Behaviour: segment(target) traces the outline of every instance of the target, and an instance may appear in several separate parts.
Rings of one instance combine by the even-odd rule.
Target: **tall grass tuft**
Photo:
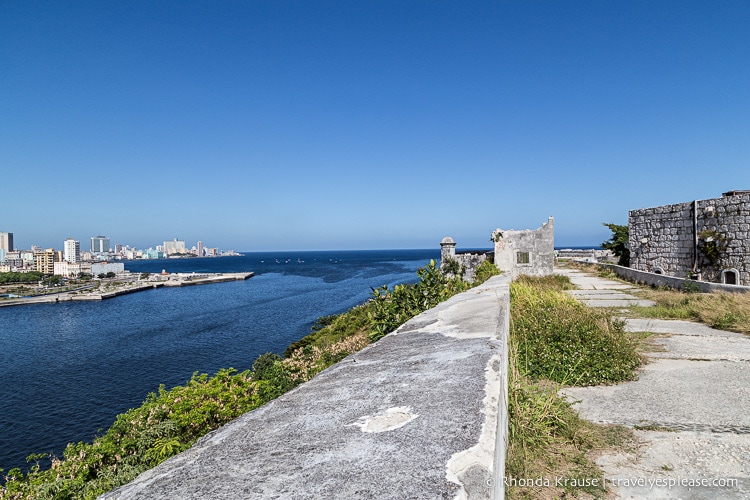
[[[643,296],[658,303],[655,307],[632,307],[633,312],[642,317],[668,319],[679,319],[697,321],[708,325],[714,328],[744,333],[750,333],[750,294],[746,293],[731,294],[722,292],[706,293],[686,293],[681,291],[665,289],[648,289],[641,292]]]
[[[571,287],[568,278],[560,276],[549,276],[540,278],[521,277],[511,285],[511,329],[509,345],[509,442],[505,476],[509,479],[565,477],[589,486],[536,485],[523,487],[509,485],[507,498],[565,498],[583,493],[599,498],[606,494],[602,481],[602,472],[588,454],[592,450],[615,446],[622,447],[632,443],[632,432],[620,426],[599,426],[582,420],[567,400],[558,394],[563,385],[586,385],[617,382],[632,379],[635,370],[642,362],[636,350],[636,344],[624,333],[624,323],[611,320],[606,312],[588,308],[561,291]]]
[[[605,312],[589,308],[558,290],[559,283],[545,284],[544,280],[523,279],[511,284],[511,335],[518,348],[518,360],[520,372],[535,380],[544,379],[571,385],[590,385],[619,382],[632,379],[636,368],[642,364],[641,358],[636,351],[634,343],[625,335],[623,322],[614,320]]]

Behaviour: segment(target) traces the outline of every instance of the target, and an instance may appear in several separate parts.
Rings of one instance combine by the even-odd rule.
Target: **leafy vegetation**
[[[477,286],[483,283],[492,277],[501,274],[501,272],[494,263],[487,260],[484,260],[475,270],[474,275],[473,286]]]
[[[700,232],[699,237],[698,249],[703,258],[704,262],[713,267],[719,267],[729,245],[729,241],[725,235],[717,231],[708,229]]]
[[[392,290],[382,287],[373,291],[373,299],[340,315],[318,318],[309,335],[289,346],[283,357],[269,352],[259,356],[252,365],[252,369],[240,372],[232,368],[225,369],[210,377],[206,374],[195,374],[187,384],[167,390],[162,385],[156,393],[150,393],[141,406],[118,416],[113,426],[91,443],[70,443],[60,458],[37,453],[28,457],[33,464],[29,472],[13,469],[7,472],[5,485],[0,487],[0,500],[53,499],[91,499],[132,480],[139,474],[191,446],[198,438],[241,415],[266,403],[313,377],[321,371],[386,334],[410,318],[458,292],[466,289],[471,285],[444,275],[433,260],[417,273],[421,281],[412,285],[398,285]],[[491,269],[483,269],[480,276],[489,276],[493,274]],[[51,466],[43,470],[41,461],[51,460]]]
[[[628,246],[629,236],[629,229],[627,225],[619,225],[612,223],[604,223],[604,225],[612,231],[612,235],[610,239],[602,243],[601,246],[603,249],[610,250],[618,257],[618,264],[622,266],[629,267],[630,263],[630,251]]]
[[[432,259],[429,264],[419,269],[417,273],[421,280],[415,284],[396,285],[391,291],[385,286],[373,290],[372,310],[369,315],[372,326],[370,334],[370,341],[376,341],[397,328],[411,318],[424,311],[433,307],[454,294],[468,289],[470,285],[458,277],[448,278]]]
[[[43,278],[43,274],[34,270],[29,272],[4,272],[0,273],[0,284],[27,283],[37,283]]]

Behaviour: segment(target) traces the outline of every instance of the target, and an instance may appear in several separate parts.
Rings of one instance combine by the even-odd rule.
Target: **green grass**
[[[626,335],[621,322],[613,321],[606,311],[590,309],[562,292],[570,286],[566,277],[522,278],[511,284],[511,327],[509,349],[509,442],[506,475],[517,478],[562,477],[578,480],[599,479],[598,486],[581,487],[510,487],[507,498],[540,499],[585,495],[599,497],[607,494],[601,482],[602,472],[593,459],[594,454],[603,449],[632,447],[634,438],[631,430],[620,426],[599,426],[581,419],[565,398],[559,396],[558,392],[564,385],[586,385],[619,382],[632,379],[642,360],[636,347],[647,339],[646,335]]]
[[[525,279],[514,282],[511,286],[511,335],[518,347],[518,360],[520,372],[533,380],[546,379],[569,385],[593,385],[605,383],[616,383],[632,379],[635,371],[642,363],[631,338],[624,333],[624,322],[613,320],[607,312],[589,308],[558,289],[558,283],[549,284],[545,281]]]

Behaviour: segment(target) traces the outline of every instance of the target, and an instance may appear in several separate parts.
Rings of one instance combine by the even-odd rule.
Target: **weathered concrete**
[[[655,305],[653,301],[643,300],[624,291],[636,288],[633,285],[595,277],[574,269],[564,268],[556,268],[554,273],[566,276],[570,279],[571,283],[579,288],[578,290],[568,290],[568,294],[578,299],[590,307],[607,307],[620,308],[634,306],[642,306],[647,307]]]
[[[627,329],[631,331],[648,331],[657,334],[655,351],[648,353],[649,362],[640,370],[638,380],[618,385],[564,389],[563,393],[575,402],[582,417],[594,422],[620,424],[633,427],[642,444],[637,452],[602,456],[598,461],[603,468],[612,490],[621,498],[684,498],[707,499],[711,498],[744,499],[750,497],[750,411],[750,338],[741,334],[716,330],[700,324],[682,321],[627,319]],[[589,283],[595,283],[598,278],[592,278]]]
[[[503,482],[494,479],[503,476],[507,428],[507,344],[509,292],[507,278],[500,276],[489,280],[485,285],[456,296],[406,323],[399,330],[319,374],[311,381],[201,439],[194,447],[138,477],[134,482],[102,496],[107,499],[342,498],[503,498]]]

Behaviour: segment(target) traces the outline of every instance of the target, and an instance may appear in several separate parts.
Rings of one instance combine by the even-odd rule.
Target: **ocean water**
[[[149,290],[102,301],[31,305],[0,308],[0,468],[27,467],[25,457],[32,453],[51,453],[59,457],[68,442],[89,441],[110,426],[118,414],[138,405],[162,383],[168,388],[185,383],[195,371],[213,374],[221,368],[249,369],[253,361],[263,352],[281,353],[289,344],[307,334],[316,317],[340,313],[368,299],[371,287],[417,281],[416,270],[431,259],[439,259],[439,250],[396,250],[382,251],[249,253],[239,257],[176,259],[126,262],[126,269],[136,272],[256,272],[250,280],[209,285]]]

